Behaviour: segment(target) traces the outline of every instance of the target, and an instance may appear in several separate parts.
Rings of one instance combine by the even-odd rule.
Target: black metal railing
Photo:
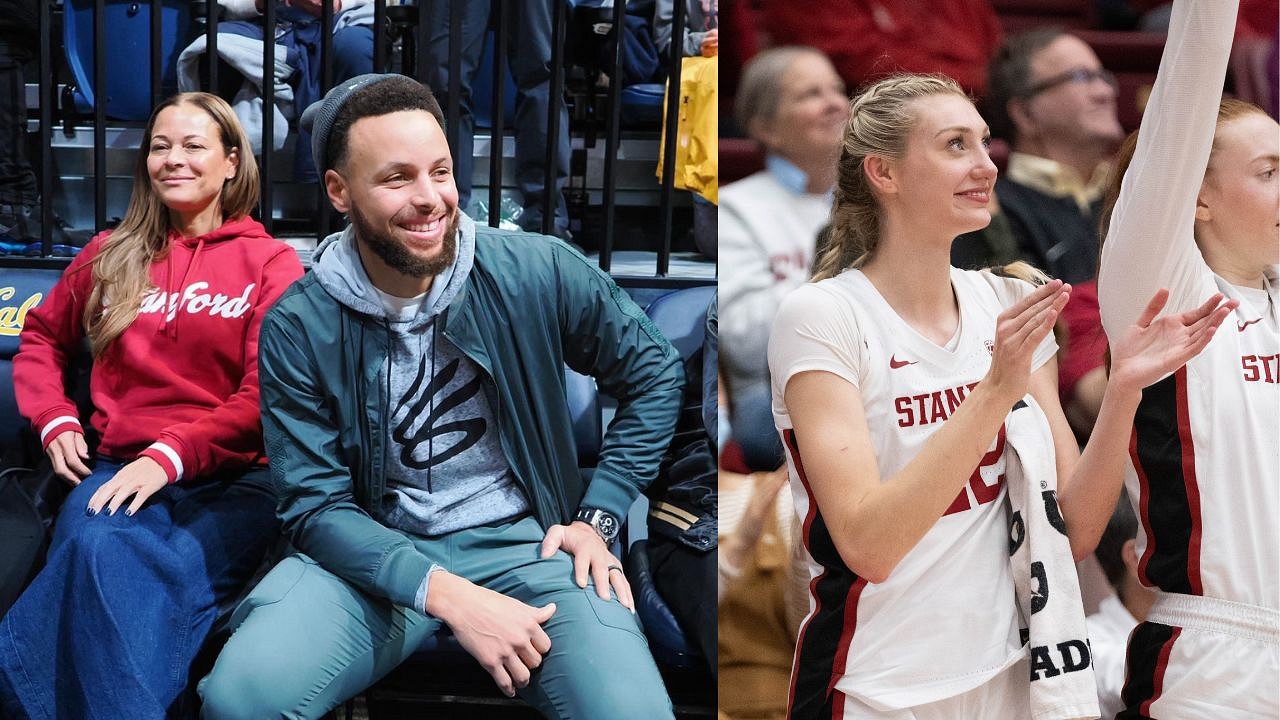
[[[603,219],[599,240],[599,266],[609,272],[617,242],[618,174],[622,132],[623,25],[626,2],[616,1],[610,15],[616,38],[611,66],[605,66],[610,80],[604,104],[604,163],[600,196]],[[373,70],[380,73],[392,68],[393,41],[397,35],[401,43],[400,66],[420,79],[428,77],[431,1],[373,0]],[[108,65],[109,43],[115,35],[106,28],[107,0],[93,0],[92,135],[93,139],[92,182],[94,231],[108,226],[107,183],[108,73],[139,71]],[[55,170],[52,154],[55,37],[51,1],[41,0],[39,14],[39,117],[42,256],[53,254]],[[554,2],[550,91],[541,216],[543,233],[552,233],[558,203],[565,202],[558,189],[557,144],[565,93],[567,1]],[[497,227],[501,215],[505,121],[503,97],[512,0],[491,0],[495,42],[490,105],[492,112],[488,189],[489,223]],[[260,165],[262,182],[259,217],[270,233],[276,230],[276,197],[273,190],[275,115],[270,104],[275,96],[276,6],[269,0],[263,3],[263,105]],[[674,174],[679,103],[673,100],[666,106],[662,174],[658,190],[660,231],[653,278],[666,278],[670,269],[675,201]],[[451,147],[457,149],[461,114],[462,14],[451,11],[448,30],[447,138]],[[164,12],[162,0],[149,0],[149,96],[152,106],[163,99]],[[205,81],[213,93],[219,88],[218,35],[220,8],[216,0],[208,0],[192,20],[203,19],[206,46]],[[678,98],[686,11],[683,0],[674,2],[672,37],[667,65],[667,98]],[[330,90],[334,80],[334,45],[332,31],[320,33],[320,93]],[[319,238],[333,230],[335,218],[321,181],[315,191],[317,208],[314,230]],[[324,2],[321,27],[332,29],[334,17],[332,2]],[[0,265],[9,264],[15,258],[0,258]],[[672,278],[670,284],[678,285],[684,279]]]

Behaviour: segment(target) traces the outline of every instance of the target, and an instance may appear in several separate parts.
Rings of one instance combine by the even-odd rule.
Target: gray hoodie
[[[425,300],[398,312],[387,304],[369,279],[356,248],[351,226],[323,241],[313,255],[313,270],[319,283],[333,298],[354,311],[380,320],[389,333],[390,356],[379,372],[379,380],[388,390],[390,424],[384,428],[387,477],[386,490],[374,515],[382,524],[418,535],[430,536],[495,523],[529,512],[529,504],[510,469],[501,446],[497,422],[487,398],[483,372],[444,337],[441,316],[466,280],[474,262],[475,231],[473,222],[463,214],[459,226],[457,256],[452,266],[437,276]]]

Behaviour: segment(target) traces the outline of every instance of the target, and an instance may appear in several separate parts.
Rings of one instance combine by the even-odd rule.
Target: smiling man
[[[508,696],[517,693],[548,717],[670,718],[671,705],[634,615],[630,588],[608,545],[637,493],[654,478],[674,428],[683,378],[678,354],[607,276],[557,239],[478,227],[461,212],[439,104],[423,85],[399,75],[363,75],[337,87],[303,115],[330,201],[352,224],[317,247],[311,272],[289,290],[264,321],[260,353],[263,423],[284,526],[296,551],[266,576],[234,616],[237,630],[200,688],[206,718],[319,717],[395,668],[429,637],[447,627]],[[564,365],[592,375],[620,403],[590,482],[581,481],[563,387]]]

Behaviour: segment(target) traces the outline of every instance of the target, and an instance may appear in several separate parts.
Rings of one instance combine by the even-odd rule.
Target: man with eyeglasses
[[[1097,269],[1099,213],[1113,154],[1124,133],[1117,118],[1116,80],[1084,41],[1058,28],[1041,28],[1010,37],[993,58],[989,71],[989,89],[983,113],[995,137],[1007,140],[1011,146],[1007,167],[996,182],[994,200],[998,208],[988,229],[960,237],[953,246],[952,263],[962,267],[982,267],[1023,259],[1076,287],[1060,321],[1067,331],[1059,361],[1059,389],[1066,416],[1079,437],[1089,436],[1107,383],[1104,365],[1105,338],[1101,330],[1094,277]]]
[[[991,63],[985,113],[994,137],[1006,139],[1012,147],[1006,170],[996,184],[996,198],[1011,230],[1017,254],[1057,278],[1075,284],[1094,277],[1098,254],[1098,212],[1110,165],[1109,160],[1124,134],[1116,114],[1116,80],[1085,42],[1061,29],[1036,29],[1007,39]]]

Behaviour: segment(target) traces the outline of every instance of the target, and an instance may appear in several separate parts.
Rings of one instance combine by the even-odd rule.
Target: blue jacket
[[[607,275],[559,240],[477,226],[474,267],[445,312],[443,335],[480,367],[508,462],[543,527],[570,522],[578,506],[597,507],[623,517],[639,493],[653,480],[672,437],[684,382],[680,357],[642,311]],[[436,558],[425,557],[402,532],[383,526],[368,514],[384,492],[384,431],[389,401],[377,375],[389,352],[389,331],[381,320],[355,312],[332,298],[310,271],[282,296],[261,325],[259,357],[263,427],[273,481],[280,496],[279,515],[294,547],[362,590],[411,608],[420,583]],[[572,425],[564,394],[564,365],[596,378],[601,391],[618,399],[618,410],[605,435],[598,467],[587,484],[578,472]]]

